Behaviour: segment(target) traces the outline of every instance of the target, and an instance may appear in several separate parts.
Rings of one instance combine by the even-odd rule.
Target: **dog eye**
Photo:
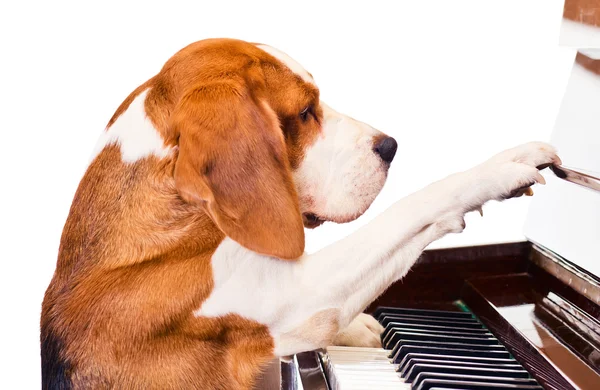
[[[301,111],[299,115],[302,121],[305,122],[308,120],[309,115],[311,115],[312,111],[312,110],[311,106],[307,106]]]

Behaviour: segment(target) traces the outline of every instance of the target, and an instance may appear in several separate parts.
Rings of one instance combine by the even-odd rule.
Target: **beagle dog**
[[[463,231],[465,213],[480,208],[485,202],[520,195],[534,183],[545,182],[536,166],[561,163],[551,145],[533,142],[506,151],[469,170],[449,176],[401,200],[348,237],[312,255],[304,254],[304,228],[314,228],[326,221],[349,222],[363,214],[381,190],[397,147],[396,141],[372,127],[335,111],[319,99],[319,90],[311,74],[286,54],[270,46],[229,39],[212,39],[193,43],[175,54],[156,75],[133,91],[111,117],[77,190],[62,235],[55,274],[45,294],[41,319],[41,346],[43,389],[250,389],[271,359],[331,345],[378,346],[381,327],[370,317],[360,313],[391,284],[404,276],[428,244],[451,232]]]

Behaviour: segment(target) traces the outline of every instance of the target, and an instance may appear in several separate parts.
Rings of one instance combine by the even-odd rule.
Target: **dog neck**
[[[172,178],[173,158],[161,159],[151,156],[132,163],[124,163],[121,159],[121,152],[117,145],[108,145],[96,158],[89,167],[82,180],[75,196],[63,234],[59,253],[60,271],[71,273],[76,269],[91,267],[105,269],[131,266],[167,256],[174,258],[187,258],[214,251],[224,236],[200,207],[187,204],[177,195]]]

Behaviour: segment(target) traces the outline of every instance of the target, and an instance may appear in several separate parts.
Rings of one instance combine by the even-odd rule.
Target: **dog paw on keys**
[[[361,313],[344,329],[337,334],[333,342],[333,345],[338,346],[361,347],[368,347],[381,348],[381,341],[380,336],[384,329],[378,321],[370,315],[363,313]]]
[[[554,147],[546,143],[540,142],[530,142],[501,152],[473,169],[480,185],[488,199],[502,200],[523,195],[534,195],[530,187],[536,183],[545,184],[545,179],[538,171],[552,164],[561,165],[562,163]]]

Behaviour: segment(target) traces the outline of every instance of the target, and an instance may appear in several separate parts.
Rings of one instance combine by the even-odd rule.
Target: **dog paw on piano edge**
[[[546,143],[540,142],[530,142],[499,153],[480,165],[474,168],[475,182],[475,188],[479,187],[480,191],[474,191],[479,198],[471,201],[477,206],[491,199],[500,200],[532,194],[531,186],[536,183],[545,184],[545,179],[538,171],[552,164],[558,165],[562,164],[554,147]]]
[[[361,347],[368,347],[381,348],[381,340],[380,336],[384,329],[375,318],[367,314],[361,313],[345,328],[340,331],[333,340],[333,345],[338,346]]]

